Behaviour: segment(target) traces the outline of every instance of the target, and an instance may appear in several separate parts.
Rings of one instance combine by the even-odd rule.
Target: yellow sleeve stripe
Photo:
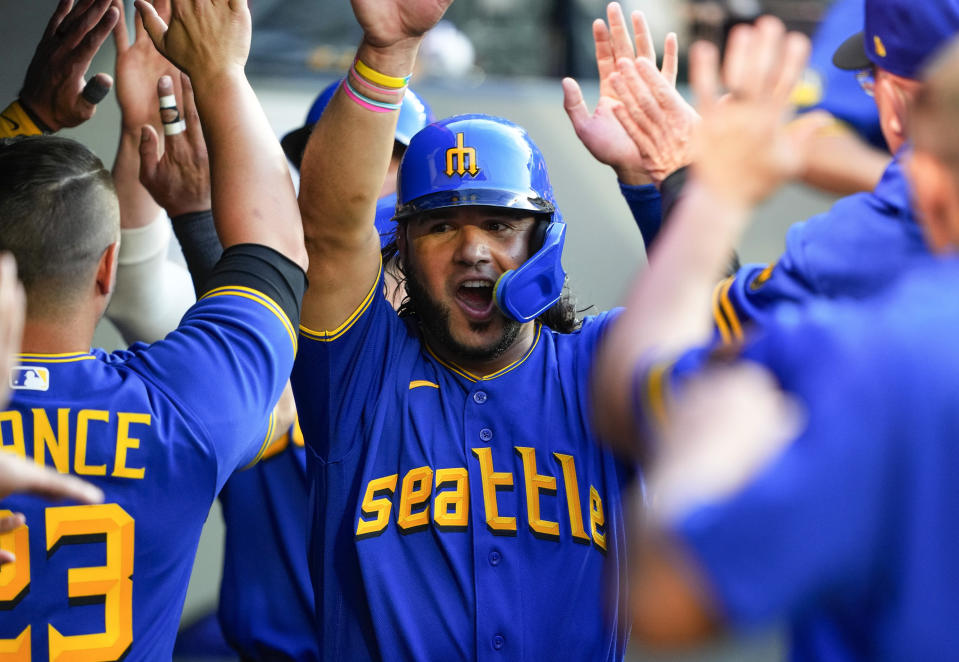
[[[8,138],[18,136],[24,136],[43,135],[42,131],[33,121],[20,104],[17,99],[7,107],[0,115],[0,138]]]
[[[224,286],[212,290],[203,295],[201,300],[218,296],[236,296],[256,301],[271,311],[279,318],[288,334],[295,350],[297,346],[297,338],[292,323],[289,318],[280,306],[268,296],[254,289],[240,286]]]
[[[263,442],[258,452],[251,462],[242,468],[241,470],[246,470],[257,464],[263,456],[266,451],[270,446],[272,441],[276,423],[275,410],[270,413],[267,433]]]
[[[95,360],[96,357],[88,353],[75,353],[68,353],[50,354],[22,353],[16,354],[17,361],[26,362],[61,363],[90,360]]]
[[[409,390],[421,387],[430,387],[434,388],[439,389],[439,385],[433,382],[426,380],[412,380],[409,385]]]
[[[647,408],[660,429],[664,428],[668,421],[667,410],[666,375],[673,365],[672,363],[663,362],[652,367],[647,378],[645,397]]]
[[[730,325],[730,329],[735,340],[739,342],[743,341],[744,337],[742,326],[739,320],[732,302],[729,297],[729,293],[734,282],[735,276],[731,276],[725,280],[720,293],[720,300],[722,308]]]
[[[310,339],[325,342],[330,342],[336,340],[346,333],[365,312],[369,307],[380,286],[380,282],[383,266],[381,257],[377,276],[372,287],[358,307],[339,327],[330,331],[319,331],[311,329],[301,324],[299,328],[301,334]]]
[[[721,281],[714,289],[712,297],[712,303],[713,317],[720,335],[722,343],[726,345],[731,343],[730,331],[719,304],[720,293],[725,281]]]

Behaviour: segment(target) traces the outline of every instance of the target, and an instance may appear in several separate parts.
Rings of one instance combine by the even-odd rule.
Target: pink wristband
[[[365,109],[375,112],[382,113],[393,112],[393,109],[383,108],[374,105],[362,99],[350,88],[345,79],[341,85],[341,87],[350,99]]]

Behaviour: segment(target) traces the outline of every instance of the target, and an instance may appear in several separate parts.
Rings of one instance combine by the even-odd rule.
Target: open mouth
[[[468,316],[478,319],[486,319],[494,308],[493,295],[494,284],[491,280],[480,279],[466,280],[457,288],[456,298]]]

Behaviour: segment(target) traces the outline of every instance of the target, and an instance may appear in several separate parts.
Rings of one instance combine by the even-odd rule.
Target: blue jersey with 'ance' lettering
[[[270,412],[286,381],[296,350],[292,322],[277,304],[256,290],[233,286],[214,289],[188,311],[179,327],[160,342],[108,354],[100,350],[66,355],[21,355],[10,378],[14,389],[11,405],[0,413],[0,443],[4,449],[85,478],[102,488],[107,498],[102,505],[49,504],[31,497],[15,496],[0,502],[0,511],[23,511],[28,525],[0,537],[0,545],[16,553],[17,561],[0,568],[0,659],[170,660],[202,524],[219,489],[236,468],[255,462],[270,436]]]

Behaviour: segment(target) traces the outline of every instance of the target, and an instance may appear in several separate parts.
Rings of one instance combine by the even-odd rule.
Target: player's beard
[[[505,316],[497,309],[494,314],[502,319],[502,331],[498,339],[481,346],[465,345],[454,338],[450,326],[450,308],[429,295],[411,264],[405,266],[406,276],[406,290],[417,319],[427,335],[454,356],[470,361],[486,361],[498,358],[511,347],[518,337],[522,324]],[[467,322],[473,331],[480,333],[489,328],[493,321],[484,322]]]

